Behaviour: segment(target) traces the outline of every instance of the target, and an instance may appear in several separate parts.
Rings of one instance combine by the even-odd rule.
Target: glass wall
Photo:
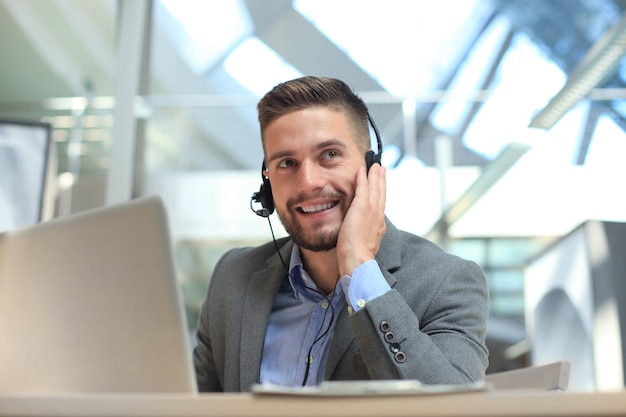
[[[168,207],[178,266],[192,329],[213,267],[219,256],[231,247],[262,243],[272,238],[267,223],[249,210],[250,195],[259,188],[262,156],[255,106],[262,94],[281,81],[308,73],[345,79],[366,101],[383,137],[383,162],[389,169],[388,217],[399,227],[432,239],[452,252],[476,261],[486,270],[491,291],[491,316],[523,321],[523,269],[544,247],[589,218],[626,222],[626,208],[621,193],[626,145],[624,114],[624,61],[620,53],[598,83],[549,127],[529,128],[535,119],[585,68],[586,60],[612,29],[622,30],[620,2],[557,1],[529,2],[474,0],[415,1],[305,0],[266,3],[253,1],[192,2],[156,0],[150,3],[145,72],[140,75],[146,86],[133,103],[134,117],[143,128],[136,131],[135,195],[160,193]],[[117,2],[103,0],[55,2],[59,8],[34,0],[0,3],[0,26],[13,36],[1,36],[0,51],[6,59],[0,77],[0,117],[51,123],[58,173],[49,187],[55,189],[57,217],[106,204],[107,178],[115,140],[116,76],[120,63]],[[285,235],[277,218],[272,219],[277,236]]]

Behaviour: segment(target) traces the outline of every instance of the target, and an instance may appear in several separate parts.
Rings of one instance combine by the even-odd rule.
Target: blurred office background
[[[625,263],[626,95],[626,1],[607,0],[126,0],[0,0],[0,232],[149,194],[160,194],[168,207],[174,249],[191,332],[214,264],[224,251],[238,245],[255,245],[271,239],[268,223],[250,210],[250,195],[260,187],[262,154],[254,106],[261,96],[278,82],[304,75],[332,76],[348,82],[367,103],[383,138],[383,163],[389,168],[388,217],[401,228],[429,238],[451,252],[480,263],[487,275],[491,293],[488,341],[491,351],[490,373],[558,358],[573,360],[572,389],[608,389],[624,386],[626,268]],[[285,235],[275,214],[271,219],[277,236]]]

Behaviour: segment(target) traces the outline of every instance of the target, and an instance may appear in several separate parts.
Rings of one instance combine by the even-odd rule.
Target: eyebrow
[[[337,139],[331,139],[320,143],[313,147],[313,151],[318,151],[326,148],[332,146],[339,147],[345,149],[348,147],[344,142]],[[268,164],[274,160],[284,157],[288,157],[294,155],[294,152],[290,151],[281,151],[273,154],[268,158],[267,162]]]

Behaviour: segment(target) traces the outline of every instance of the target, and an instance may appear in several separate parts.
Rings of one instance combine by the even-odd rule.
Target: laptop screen
[[[176,278],[165,207],[159,197],[147,197],[127,203],[77,214],[27,228],[0,234],[0,393],[140,392],[196,392],[186,321]]]

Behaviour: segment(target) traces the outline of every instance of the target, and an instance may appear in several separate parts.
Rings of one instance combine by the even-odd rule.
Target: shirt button
[[[357,302],[357,306],[360,308],[363,308],[364,307],[366,303],[364,299],[359,299]]]
[[[323,301],[321,304],[321,308],[325,310],[327,309],[329,305],[327,301]]]
[[[347,309],[349,314],[353,314],[354,310],[351,306],[348,306]]]

